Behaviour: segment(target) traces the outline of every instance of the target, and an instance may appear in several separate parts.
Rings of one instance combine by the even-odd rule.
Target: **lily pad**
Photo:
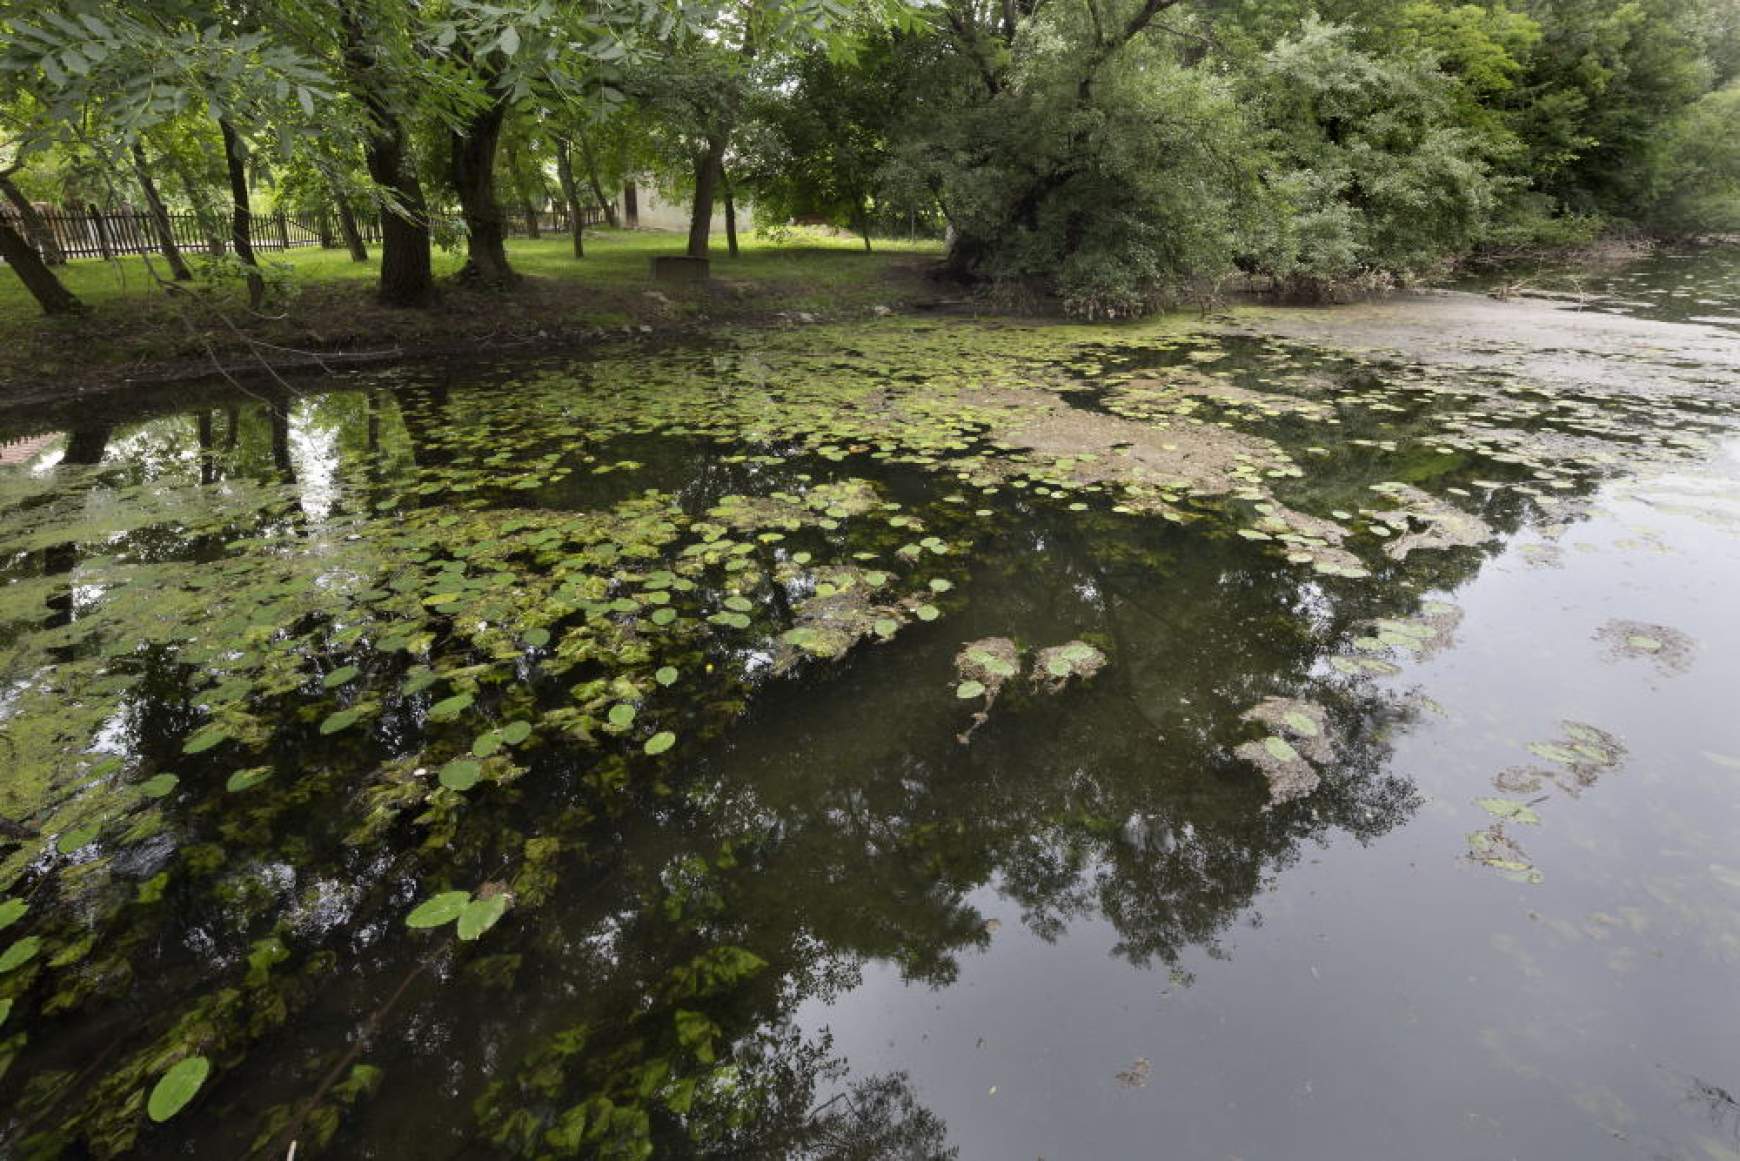
[[[482,766],[478,761],[468,758],[459,758],[448,762],[441,769],[438,776],[441,784],[456,791],[464,792],[476,786],[482,777]]]
[[[12,971],[33,959],[41,949],[41,937],[32,935],[11,944],[0,956],[0,975]]]
[[[473,941],[495,925],[505,912],[509,901],[509,895],[502,893],[470,901],[459,915],[457,923],[457,932],[460,940]]]
[[[153,1122],[161,1123],[175,1116],[193,1099],[205,1082],[210,1072],[210,1062],[206,1057],[197,1055],[184,1058],[173,1066],[160,1078],[148,1098],[147,1107],[148,1115]]]
[[[646,754],[656,756],[669,750],[674,746],[677,739],[675,733],[668,731],[660,731],[648,739],[643,748]]]
[[[625,703],[617,703],[610,708],[607,715],[607,720],[612,727],[619,730],[626,729],[632,725],[637,713],[636,709],[633,705]]]
[[[956,695],[958,699],[967,700],[977,698],[983,695],[986,689],[983,683],[975,680],[969,680],[960,683],[956,688]]]
[[[3,930],[19,920],[29,909],[29,905],[24,899],[9,899],[0,903],[0,930]]]
[[[462,915],[472,898],[470,891],[450,891],[437,894],[426,900],[413,910],[405,920],[407,926],[416,929],[426,929],[442,926],[456,920]]]
[[[272,776],[273,770],[269,765],[239,770],[232,773],[226,782],[226,789],[231,792],[239,792],[247,790],[264,782]]]
[[[147,798],[164,798],[173,792],[179,784],[179,777],[172,773],[160,773],[139,784],[139,792]]]

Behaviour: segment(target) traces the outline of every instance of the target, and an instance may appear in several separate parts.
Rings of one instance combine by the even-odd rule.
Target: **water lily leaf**
[[[471,748],[472,754],[479,758],[487,758],[499,751],[505,741],[501,732],[492,730],[479,735],[475,738]]]
[[[956,689],[956,697],[963,700],[976,698],[983,695],[986,687],[980,682],[975,680],[967,680],[959,684]]]
[[[13,1000],[10,998],[0,999],[0,1026],[4,1026],[8,1018],[13,1005]]]
[[[668,731],[660,731],[647,740],[643,748],[645,753],[649,755],[658,755],[670,750],[674,745],[677,739],[675,733]]]
[[[1658,652],[1664,648],[1664,643],[1653,637],[1641,634],[1635,634],[1625,637],[1626,644],[1633,649],[1645,652]]]
[[[229,733],[224,727],[212,723],[197,731],[184,741],[183,754],[198,754],[214,747],[229,738]]]
[[[927,622],[935,621],[940,615],[940,611],[933,605],[927,603],[919,606],[915,609],[915,614],[920,621]]]
[[[1062,678],[1068,678],[1073,672],[1073,667],[1068,659],[1059,654],[1046,660],[1045,667],[1048,673],[1055,677]]]
[[[23,916],[29,909],[29,904],[23,899],[9,899],[0,903],[0,931],[10,926]]]
[[[1283,720],[1286,725],[1303,737],[1313,738],[1318,736],[1320,732],[1318,725],[1309,715],[1299,711],[1291,711],[1284,715]]]
[[[270,778],[273,772],[269,765],[235,771],[226,781],[226,789],[231,792],[241,792],[260,784]]]
[[[653,624],[662,626],[670,624],[676,620],[678,615],[675,609],[667,607],[657,608],[651,615],[650,619]]]
[[[318,731],[323,735],[328,735],[339,732],[356,723],[362,716],[361,709],[351,707],[331,713],[321,724]]]
[[[462,792],[471,789],[482,779],[482,765],[475,760],[467,758],[459,758],[448,762],[441,769],[438,776],[441,784],[451,789]]]
[[[889,637],[895,634],[899,627],[898,622],[890,618],[878,618],[872,625],[873,631],[880,637]]]
[[[502,727],[499,733],[502,740],[510,746],[517,746],[528,740],[532,733],[532,727],[530,723],[523,720],[515,720]]]
[[[438,927],[457,920],[471,901],[470,891],[449,891],[437,894],[426,900],[413,910],[405,920],[407,926],[416,929],[424,929]]]
[[[0,953],[0,975],[12,971],[33,959],[39,952],[41,945],[41,937],[32,935],[10,945],[4,953]]]
[[[347,664],[327,674],[323,679],[322,683],[325,689],[333,689],[343,685],[355,678],[361,672],[357,666]]]
[[[496,924],[507,909],[509,897],[506,893],[473,900],[467,904],[458,919],[457,932],[460,940],[473,941]]]
[[[1525,803],[1519,801],[1494,797],[1476,799],[1476,804],[1495,817],[1511,820],[1521,824],[1538,825],[1540,821],[1539,815]]]
[[[939,594],[948,592],[954,587],[952,582],[946,579],[940,578],[933,578],[928,583],[930,589],[934,592]]]
[[[1277,736],[1269,736],[1263,740],[1264,749],[1278,761],[1289,762],[1299,759],[1298,753],[1290,743]]]
[[[56,850],[63,855],[71,854],[87,845],[96,838],[100,830],[98,826],[92,825],[78,828],[62,833],[56,841]]]
[[[725,608],[733,611],[746,613],[752,611],[754,607],[753,603],[740,595],[733,595],[722,602]]]
[[[542,648],[550,644],[551,638],[551,633],[549,629],[541,627],[535,627],[525,631],[522,635],[521,640],[527,646],[533,648]]]
[[[619,730],[628,728],[633,722],[637,712],[635,706],[625,703],[617,703],[610,708],[607,715],[607,719],[610,725]]]
[[[160,773],[139,784],[139,790],[146,798],[163,798],[172,793],[179,784],[179,777],[172,773]]]
[[[667,665],[659,668],[653,676],[660,685],[668,687],[672,685],[678,680],[679,672],[675,667]]]
[[[437,702],[429,709],[429,716],[432,721],[446,721],[456,718],[473,704],[475,698],[469,693],[460,693]]]
[[[1557,744],[1536,742],[1526,746],[1529,751],[1546,760],[1568,766],[1575,766],[1582,760],[1580,755],[1568,748]]]
[[[205,1056],[190,1056],[176,1063],[160,1078],[148,1098],[147,1109],[148,1115],[153,1122],[162,1123],[179,1113],[192,1099],[204,1084],[210,1072],[210,1062]]]

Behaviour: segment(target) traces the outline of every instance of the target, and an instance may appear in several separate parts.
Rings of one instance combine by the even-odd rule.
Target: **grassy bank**
[[[428,310],[389,310],[373,302],[379,248],[367,263],[352,263],[344,251],[309,249],[262,257],[275,268],[276,299],[259,315],[247,311],[241,285],[201,280],[187,292],[165,292],[153,282],[144,259],[76,260],[59,269],[60,277],[88,308],[80,317],[53,319],[42,316],[15,276],[0,270],[0,392],[11,399],[209,372],[215,362],[240,368],[264,358],[281,365],[308,361],[308,356],[377,357],[579,342],[624,327],[664,330],[714,320],[771,317],[782,311],[837,315],[867,312],[879,305],[896,307],[928,294],[922,272],[938,252],[933,243],[883,243],[866,255],[859,240],[800,230],[784,240],[745,236],[737,259],[716,246],[709,285],[654,284],[648,271],[651,256],[681,253],[684,238],[669,232],[600,230],[587,235],[587,258],[575,260],[568,237],[509,240],[510,258],[524,281],[509,292],[478,291],[451,282],[463,255],[437,252],[436,271],[443,284],[440,304]]]

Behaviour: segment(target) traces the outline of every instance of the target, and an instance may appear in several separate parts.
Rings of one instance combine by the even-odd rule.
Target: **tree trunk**
[[[869,212],[865,200],[861,196],[857,201],[857,207],[856,214],[863,239],[865,252],[870,254],[871,246]]]
[[[150,174],[145,153],[141,144],[135,141],[131,151],[136,180],[139,184],[155,229],[159,237],[160,249],[175,281],[191,281],[193,276],[182,256],[174,236],[172,223],[155,183]]]
[[[636,186],[633,181],[625,181],[623,192],[624,214],[623,221],[626,228],[635,229],[639,228],[638,209],[638,195]]]
[[[247,269],[246,274],[249,308],[258,310],[264,297],[264,282],[258,270],[250,238],[250,223],[249,196],[244,159],[238,134],[228,119],[219,119],[232,201],[231,244],[238,259]]]
[[[352,261],[358,263],[366,263],[369,257],[367,248],[358,225],[355,214],[348,200],[340,190],[335,189],[335,205],[341,234],[344,239]]]
[[[502,213],[497,199],[494,176],[494,161],[507,106],[506,95],[498,93],[486,108],[470,117],[463,130],[450,132],[451,182],[458,196],[467,231],[467,260],[460,272],[459,279],[489,286],[505,286],[516,278],[506,256]]]
[[[521,204],[528,238],[532,240],[539,240],[541,236],[538,214],[532,193],[525,181],[525,176],[520,163],[520,155],[517,145],[510,139],[505,151],[505,157],[509,173],[512,175],[515,191]]]
[[[203,185],[196,179],[180,156],[172,153],[167,156],[170,166],[193,210],[201,232],[207,240],[207,252],[216,258],[224,253],[223,232],[213,213]]]
[[[614,200],[606,196],[598,175],[598,171],[594,155],[583,132],[579,137],[579,143],[587,172],[588,180],[594,196],[605,214],[606,223],[613,229],[619,225]]]
[[[51,266],[65,264],[66,257],[49,225],[12,181],[9,173],[0,175],[0,192],[13,207],[28,238],[37,250],[44,263]]]
[[[382,258],[378,297],[384,305],[407,307],[428,305],[436,298],[426,204],[417,175],[406,154],[406,134],[401,120],[377,82],[378,67],[356,8],[341,1],[340,13],[344,31],[343,55],[350,86],[369,114],[364,158],[372,180],[382,192],[386,203],[381,210]]]
[[[734,189],[727,175],[721,170],[721,182],[723,187],[724,213],[729,257],[736,258],[739,253],[736,224]]]
[[[695,164],[695,187],[686,254],[691,258],[708,258],[711,219],[721,171],[726,142],[722,136],[709,136],[706,151],[697,156]]]
[[[82,311],[82,304],[59,280],[44,262],[41,256],[12,225],[8,217],[0,216],[0,257],[17,275],[47,315],[62,315]]]
[[[572,169],[570,143],[565,140],[557,140],[557,166],[558,178],[566,204],[569,217],[574,253],[574,258],[584,258],[583,227],[577,189]]]

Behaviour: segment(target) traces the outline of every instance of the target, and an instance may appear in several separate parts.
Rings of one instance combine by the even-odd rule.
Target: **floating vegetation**
[[[1270,806],[1278,805],[1305,797],[1315,791],[1321,782],[1320,768],[1333,759],[1334,749],[1330,737],[1326,711],[1321,705],[1298,699],[1270,697],[1242,714],[1242,720],[1263,726],[1270,731],[1267,736],[1241,744],[1234,752],[1236,756],[1257,766],[1268,782]]]
[[[1414,808],[1410,788],[1378,772],[1403,699],[1364,678],[1398,674],[1451,643],[1458,609],[1419,594],[1453,592],[1497,539],[1533,522],[1582,519],[1574,499],[1636,457],[1693,456],[1717,420],[1674,401],[1645,408],[1595,391],[1561,399],[1522,384],[1158,330],[886,323],[810,327],[651,352],[619,349],[453,390],[443,369],[369,376],[342,390],[115,425],[103,463],[0,473],[0,745],[17,774],[0,784],[0,1152],[109,1156],[168,1149],[346,1154],[425,1145],[337,1135],[370,1120],[386,1044],[445,1070],[428,1132],[462,1150],[645,1157],[661,1134],[751,1125],[788,1103],[802,1128],[823,1050],[785,1038],[794,1006],[880,958],[939,984],[989,935],[966,898],[993,881],[1023,893],[1023,921],[1049,938],[1100,893],[1161,884],[1164,906],[1118,908],[1120,954],[1169,966],[1229,926],[1272,872],[1327,832],[1379,835]],[[1495,798],[1473,856],[1511,874],[1535,873],[1507,833],[1535,823],[1540,789],[1590,780],[1624,753],[1608,734],[1572,722]],[[1249,780],[1192,781],[1234,745],[1266,777],[1271,807],[1312,796],[1306,809],[1258,812]],[[949,742],[970,711],[969,737],[997,704],[1000,725],[966,749]],[[337,1051],[325,1033],[340,1010],[360,1031]]]
[[[1695,651],[1695,643],[1689,636],[1668,626],[1623,620],[1611,620],[1596,631],[1596,639],[1604,643],[1609,660],[1644,660],[1650,662],[1661,676],[1674,676],[1690,668]]]
[[[1033,680],[1043,691],[1057,693],[1074,678],[1088,680],[1095,676],[1106,664],[1106,654],[1083,641],[1072,641],[1061,645],[1042,648],[1036,654],[1033,667]]]

